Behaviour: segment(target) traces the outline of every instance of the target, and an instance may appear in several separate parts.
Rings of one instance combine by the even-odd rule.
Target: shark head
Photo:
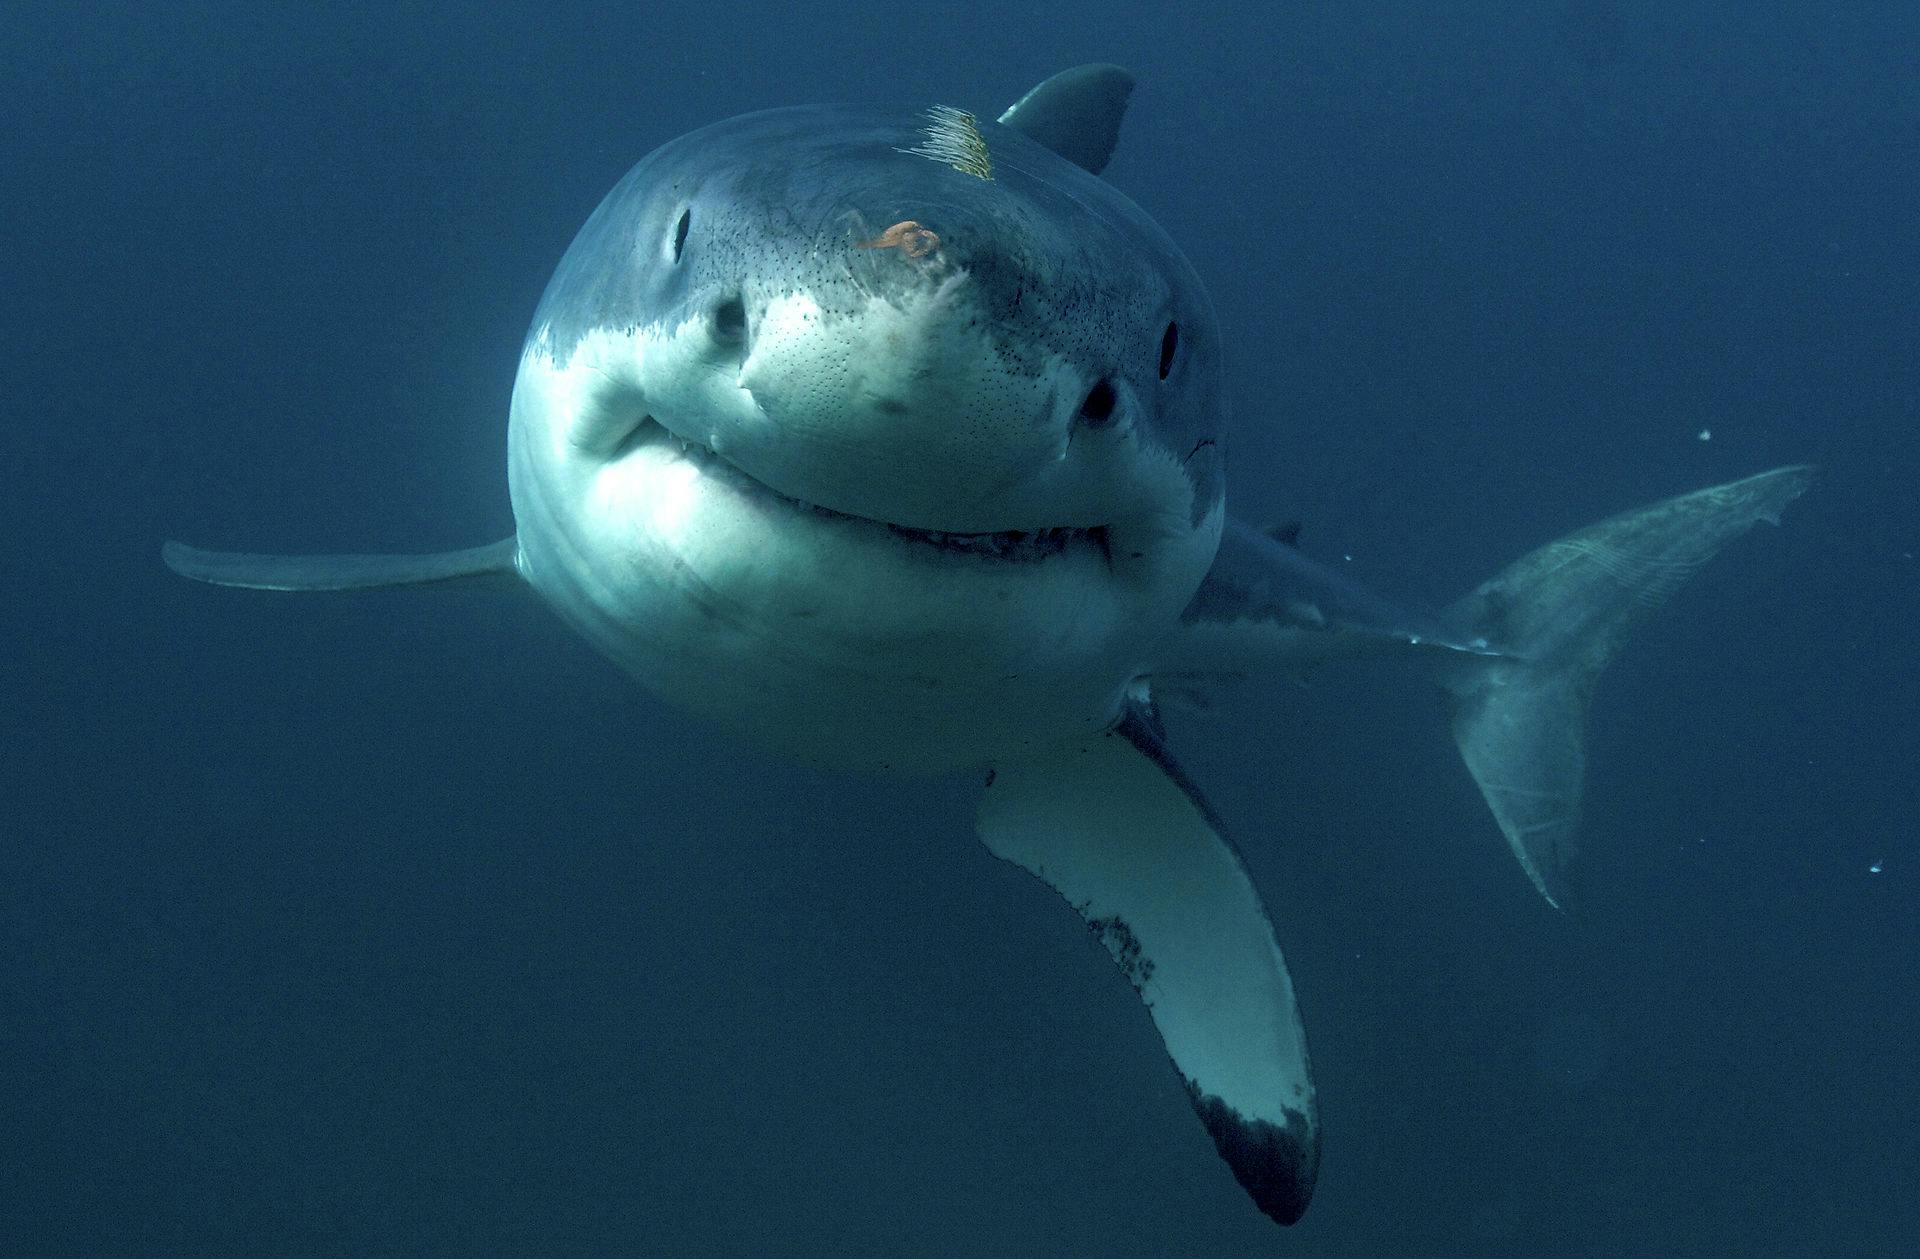
[[[615,659],[671,697],[823,759],[895,762],[904,742],[866,749],[857,733],[876,703],[924,734],[926,761],[982,761],[993,743],[1110,725],[1154,635],[1193,595],[1217,547],[1222,519],[1221,376],[1216,318],[1193,268],[1152,221],[1112,185],[1018,129],[945,108],[894,112],[812,106],[747,115],[684,136],[643,159],[594,212],[550,281],[525,346],[512,409],[510,472],[525,571],[557,607]],[[781,680],[809,676],[805,695]],[[1018,678],[1003,695],[991,678]]]

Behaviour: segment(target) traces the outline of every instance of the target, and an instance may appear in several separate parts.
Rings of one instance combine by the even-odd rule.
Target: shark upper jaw
[[[775,500],[793,510],[879,529],[909,545],[922,546],[957,557],[970,556],[1009,562],[1036,562],[1081,547],[1091,547],[1111,565],[1112,554],[1108,526],[1049,526],[981,532],[929,530],[836,510],[792,496],[756,478],[703,443],[683,436],[651,413],[643,416],[609,457],[615,462],[644,448],[666,449],[684,462],[746,496]]]

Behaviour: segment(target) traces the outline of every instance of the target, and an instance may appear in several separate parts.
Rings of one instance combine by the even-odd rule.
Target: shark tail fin
[[[1793,465],[1667,500],[1613,517],[1527,554],[1447,610],[1451,622],[1502,650],[1502,655],[1457,659],[1441,678],[1453,701],[1453,733],[1461,754],[1516,856],[1537,889],[1554,906],[1563,908],[1576,839],[1584,777],[1586,712],[1597,677],[1631,630],[1727,544],[1761,520],[1776,523],[1780,511],[1810,486],[1813,468]]]
[[[162,558],[170,569],[185,577],[215,585],[281,591],[340,591],[453,581],[462,579],[517,576],[518,570],[518,538],[510,537],[494,544],[448,552],[418,555],[354,555],[280,556],[204,551],[170,541],[163,546]]]

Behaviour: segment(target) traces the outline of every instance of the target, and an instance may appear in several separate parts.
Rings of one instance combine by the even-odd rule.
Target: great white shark
[[[163,548],[174,571],[218,585],[315,592],[499,577],[531,586],[562,618],[645,686],[688,712],[809,761],[913,773],[984,772],[976,830],[991,852],[1038,875],[1081,914],[1137,989],[1217,1150],[1262,1212],[1290,1224],[1306,1210],[1320,1161],[1315,1095],[1294,989],[1259,894],[1220,820],[1172,752],[1156,698],[1242,684],[1340,658],[1395,655],[1424,663],[1452,699],[1454,737],[1506,840],[1540,894],[1562,904],[1581,805],[1584,713],[1597,676],[1631,627],[1730,541],[1801,494],[1812,471],[1788,466],[1621,514],[1530,553],[1446,609],[1421,615],[1361,588],[1276,534],[1230,518],[1225,499],[1227,416],[1220,330],[1200,276],[1160,227],[1099,174],[1113,150],[1133,80],[1119,67],[1091,65],[1049,78],[992,122],[956,108],[801,107],[749,114],[680,137],[640,161],[595,210],[562,259],[531,321],[512,394],[506,439],[514,537],[451,554],[281,557]]]

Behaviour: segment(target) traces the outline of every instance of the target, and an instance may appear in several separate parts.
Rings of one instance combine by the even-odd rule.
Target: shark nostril
[[[1112,384],[1107,379],[1101,379],[1092,388],[1083,401],[1079,414],[1082,420],[1093,425],[1101,425],[1111,419],[1117,406],[1117,394]]]
[[[715,306],[710,315],[710,324],[713,338],[722,344],[737,345],[746,340],[747,326],[747,317],[743,301],[738,295],[723,300]]]

